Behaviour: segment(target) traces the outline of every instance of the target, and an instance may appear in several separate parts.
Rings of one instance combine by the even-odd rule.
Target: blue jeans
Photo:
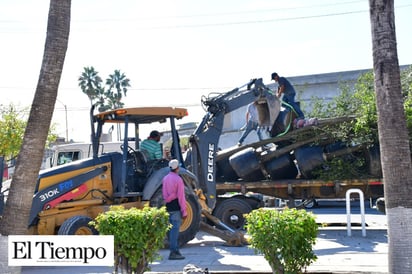
[[[297,118],[305,119],[303,118],[305,118],[303,113],[299,105],[295,102],[294,97],[296,95],[284,95],[283,97],[283,101],[288,104],[295,110],[298,117]]]
[[[173,211],[169,212],[169,221],[172,226],[168,233],[169,235],[169,248],[171,252],[175,252],[179,251],[179,245],[178,241],[179,235],[179,229],[182,222],[182,218],[181,213],[180,211]]]
[[[245,139],[250,132],[254,130],[258,131],[257,132],[258,137],[260,141],[263,140],[262,133],[261,134],[261,129],[258,125],[258,123],[250,120],[247,123],[244,133],[243,133],[238,142],[238,143],[242,144]]]

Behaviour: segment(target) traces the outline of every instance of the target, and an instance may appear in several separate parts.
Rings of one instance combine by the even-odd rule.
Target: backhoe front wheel
[[[89,225],[89,222],[92,221],[92,218],[85,216],[74,216],[63,222],[63,223],[59,229],[58,231],[58,235],[97,235],[99,234],[97,230],[93,227]]]
[[[188,190],[186,190],[186,195],[187,217],[183,219],[179,231],[179,245],[182,246],[193,239],[194,239],[200,227],[201,215],[201,209],[196,196]],[[164,201],[162,197],[162,190],[160,187],[155,193],[152,197],[150,201],[150,206],[159,208],[164,206]]]
[[[222,221],[226,225],[236,230],[245,229],[246,220],[244,215],[249,213],[253,210],[251,206],[245,199],[235,198],[230,198],[218,203],[214,211],[213,215]]]

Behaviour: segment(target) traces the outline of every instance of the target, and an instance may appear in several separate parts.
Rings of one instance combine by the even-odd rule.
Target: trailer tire
[[[246,222],[244,215],[249,213],[253,210],[251,206],[245,199],[233,198],[228,199],[224,200],[216,206],[213,215],[222,221],[226,225],[236,230],[244,229]]]
[[[85,216],[74,216],[63,222],[58,231],[58,235],[96,235],[100,234],[98,232],[93,226],[89,225],[89,222],[93,220],[92,218]]]
[[[200,227],[201,217],[201,210],[200,205],[197,200],[198,199],[196,195],[188,190],[186,192],[187,217],[184,219],[182,221],[179,232],[179,245],[182,246],[193,239],[194,239]],[[159,208],[164,206],[164,201],[162,195],[162,190],[160,187],[155,193],[150,200],[150,206]],[[165,248],[169,247],[168,246],[168,242],[165,238]]]

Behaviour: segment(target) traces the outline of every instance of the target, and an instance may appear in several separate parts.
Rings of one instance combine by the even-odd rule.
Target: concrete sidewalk
[[[348,236],[346,230],[338,229],[320,229],[318,236],[317,241],[314,247],[314,251],[318,258],[312,265],[308,267],[307,271],[311,273],[387,273],[388,258],[387,257],[387,237],[386,230],[368,230],[365,238],[360,230],[352,230],[352,236]],[[208,268],[211,273],[225,272],[228,273],[272,273],[269,265],[262,255],[256,254],[252,248],[248,247],[233,247],[225,246],[225,243],[218,238],[201,233],[180,251],[187,259],[179,261],[171,261],[167,260],[168,250],[161,250],[160,254],[163,258],[151,264],[151,273],[161,273],[172,272],[181,273],[185,265],[189,264],[193,264],[203,268]]]
[[[387,231],[380,229],[368,229],[364,238],[360,229],[354,229],[351,236],[347,236],[347,231],[342,229],[320,229],[314,251],[319,258],[307,268],[307,273],[387,273],[388,266],[387,249]],[[269,265],[262,255],[256,254],[252,248],[247,246],[241,247],[234,247],[226,246],[224,241],[216,237],[200,232],[197,237],[181,249],[182,254],[187,258],[183,260],[173,261],[167,259],[169,251],[165,249],[158,251],[161,258],[151,264],[151,274],[168,273],[182,273],[183,268],[188,264],[193,264],[202,268],[208,268],[210,273],[272,273]],[[107,267],[23,267],[21,273],[28,274],[35,274],[52,273],[67,274],[76,273],[80,274],[103,273],[108,274],[113,272],[113,268]]]
[[[348,236],[348,230],[345,223],[346,215],[326,214],[316,214],[318,224],[329,224],[334,226],[320,228],[314,250],[317,260],[308,267],[307,271],[313,273],[388,273],[388,256],[387,221],[385,215],[366,216],[365,238],[363,234],[360,214],[354,214],[351,218],[351,236]],[[167,260],[168,250],[160,250],[162,259],[151,263],[151,273],[160,273],[173,272],[182,273],[183,267],[188,264],[193,264],[203,268],[208,268],[211,273],[217,273],[221,272],[232,273],[272,273],[270,266],[261,254],[255,254],[255,250],[250,247],[232,247],[226,246],[224,241],[219,238],[200,232],[197,237],[180,250],[187,259],[180,261],[171,261]]]

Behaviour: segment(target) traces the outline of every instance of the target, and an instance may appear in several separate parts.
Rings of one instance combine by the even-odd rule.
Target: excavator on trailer
[[[193,239],[200,229],[224,239],[230,245],[241,245],[247,242],[242,231],[245,223],[244,215],[254,209],[264,206],[262,195],[291,200],[300,199],[308,201],[312,199],[345,197],[345,191],[350,188],[359,188],[365,193],[365,197],[376,198],[384,196],[377,151],[360,145],[346,145],[323,134],[321,130],[324,126],[348,121],[351,117],[321,120],[318,123],[295,129],[293,111],[283,107],[282,103],[260,79],[253,79],[246,84],[230,91],[208,97],[202,97],[201,101],[206,110],[204,117],[190,137],[190,148],[187,158],[183,159],[176,122],[189,114],[185,108],[159,107],[124,108],[94,114],[94,108],[90,110],[92,157],[41,171],[37,181],[28,225],[32,234],[50,235],[97,234],[96,230],[88,224],[100,213],[106,211],[113,205],[122,205],[127,208],[134,207],[141,208],[146,205],[160,207],[164,205],[161,189],[162,179],[169,171],[167,163],[171,159],[150,160],[139,146],[140,130],[143,125],[169,125],[171,144],[170,154],[182,164],[179,173],[184,182],[189,216],[181,224],[179,239],[181,246]],[[270,138],[250,144],[219,149],[219,140],[223,134],[224,120],[227,115],[252,102],[258,102],[259,125],[270,129]],[[366,153],[370,169],[370,179],[324,181],[313,179],[312,170],[324,163],[326,159],[351,155],[359,152]],[[104,125],[122,125],[123,143],[119,151],[99,153],[100,141]],[[134,141],[134,146],[129,145]]]
[[[350,140],[345,142],[328,133],[327,128],[352,121],[355,117],[341,117],[325,119],[315,119],[297,120],[293,108],[283,102],[263,83],[262,79],[253,79],[243,86],[224,93],[202,98],[202,104],[206,110],[206,114],[190,139],[191,147],[191,161],[187,165],[196,176],[206,198],[208,208],[212,209],[212,215],[231,228],[237,230],[242,229],[245,224],[244,214],[263,205],[258,197],[267,196],[287,200],[289,207],[304,207],[321,198],[332,199],[345,197],[347,189],[356,188],[362,190],[368,199],[377,199],[383,196],[383,186],[378,145],[355,144]],[[225,119],[236,110],[252,102],[256,102],[260,126],[268,130],[270,138],[241,146],[234,145],[225,149],[220,149],[219,142],[222,137]],[[354,161],[358,156],[363,158],[365,177],[359,178],[336,180],[324,180],[316,179],[315,169],[327,165],[327,161],[339,157],[344,161]]]

